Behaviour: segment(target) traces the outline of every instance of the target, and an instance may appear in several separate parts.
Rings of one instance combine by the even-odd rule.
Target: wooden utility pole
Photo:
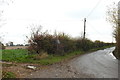
[[[85,39],[86,29],[86,18],[84,18],[84,32],[83,39]]]

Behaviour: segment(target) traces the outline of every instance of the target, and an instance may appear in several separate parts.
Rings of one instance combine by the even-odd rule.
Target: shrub
[[[34,53],[41,54],[45,52],[47,52],[49,55],[50,53],[54,54],[56,50],[55,45],[55,37],[52,35],[48,34],[47,30],[46,32],[41,32],[41,30],[40,29],[42,28],[40,28],[38,29],[33,31],[30,38],[28,42],[30,44],[28,48],[29,52],[30,53]]]

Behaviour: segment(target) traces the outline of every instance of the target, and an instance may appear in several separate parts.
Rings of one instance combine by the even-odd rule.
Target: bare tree
[[[114,52],[114,54],[119,60],[120,58],[120,22],[118,18],[118,17],[120,14],[119,15],[120,11],[118,7],[119,4],[113,3],[113,4],[108,6],[107,14],[108,16],[107,17],[107,21],[109,21],[112,25],[114,29],[113,31],[113,35],[116,40],[116,48]]]

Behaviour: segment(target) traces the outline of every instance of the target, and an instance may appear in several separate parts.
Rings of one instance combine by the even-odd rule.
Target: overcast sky
[[[2,35],[4,44],[5,43],[11,41],[12,41],[16,44],[20,43],[21,44],[25,43],[26,39],[25,35],[26,36],[29,36],[30,30],[30,26],[34,24],[35,25],[40,25],[43,27],[43,31],[46,30],[50,30],[48,31],[52,34],[55,30],[59,32],[65,32],[65,33],[70,35],[73,37],[80,37],[83,32],[83,19],[86,18],[87,18],[86,29],[86,37],[94,41],[95,40],[99,40],[107,42],[112,42],[112,25],[109,24],[106,20],[106,13],[107,7],[105,7],[115,1],[116,2],[120,1],[118,0],[14,0],[13,3],[12,3],[8,5],[0,5],[4,11],[2,18],[6,20],[2,23],[6,23],[0,27],[0,34]],[[92,10],[92,14],[91,12]]]

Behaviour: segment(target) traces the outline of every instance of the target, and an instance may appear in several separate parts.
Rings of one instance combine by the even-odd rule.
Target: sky
[[[1,9],[5,10],[4,11],[1,18],[2,18],[2,25],[0,25],[0,33],[2,37],[2,41],[4,44],[10,41],[14,42],[14,44],[23,44],[27,43],[27,39],[26,36],[30,36],[30,32],[31,26],[37,27],[37,26],[41,25],[43,31],[48,30],[50,34],[53,34],[55,30],[58,32],[64,32],[69,35],[73,37],[78,37],[82,36],[84,28],[84,18],[86,18],[86,37],[94,41],[97,40],[103,41],[106,42],[111,42],[115,40],[112,37],[112,33],[113,29],[111,24],[110,23],[106,21],[106,16],[107,6],[111,4],[113,2],[117,2],[120,0],[12,0],[13,2],[14,3],[9,3],[9,5],[4,5],[0,4]]]

